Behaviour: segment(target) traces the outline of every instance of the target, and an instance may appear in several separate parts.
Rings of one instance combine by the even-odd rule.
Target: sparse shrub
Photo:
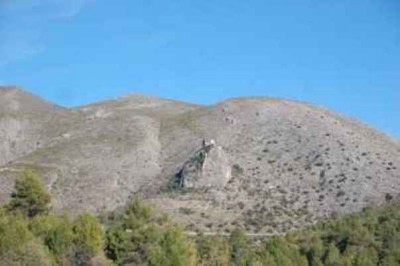
[[[341,197],[345,195],[346,193],[342,190],[340,190],[336,195],[337,197]]]
[[[244,169],[238,164],[234,164],[232,167],[232,174],[233,176],[242,175],[244,173]]]
[[[391,194],[387,193],[386,192],[385,199],[388,203],[389,202],[393,199],[393,196]]]
[[[184,214],[186,215],[190,215],[194,213],[194,212],[191,208],[187,208],[181,207],[183,208],[179,208],[179,212]]]

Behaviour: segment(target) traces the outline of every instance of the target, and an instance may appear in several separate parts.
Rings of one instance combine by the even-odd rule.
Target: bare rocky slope
[[[134,193],[140,192],[151,202],[168,212],[190,230],[214,231],[228,231],[240,226],[253,233],[280,233],[307,225],[333,214],[341,214],[359,211],[366,206],[392,200],[400,195],[400,146],[398,142],[358,122],[321,108],[298,102],[268,98],[248,98],[232,99],[210,106],[201,106],[162,99],[134,95],[73,109],[68,109],[53,105],[17,88],[3,87],[0,92],[0,202],[8,199],[15,178],[22,169],[31,168],[41,174],[52,194],[54,211],[68,210],[72,212],[90,211],[100,213],[114,210],[125,205]]]

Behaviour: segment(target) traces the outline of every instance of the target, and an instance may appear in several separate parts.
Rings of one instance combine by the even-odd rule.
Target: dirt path
[[[206,236],[215,236],[230,237],[231,235],[231,233],[212,232],[207,232],[199,233],[192,231],[186,231],[185,234],[189,236],[197,236],[201,235]],[[245,235],[251,238],[266,238],[276,236],[280,234],[266,233],[245,233]]]

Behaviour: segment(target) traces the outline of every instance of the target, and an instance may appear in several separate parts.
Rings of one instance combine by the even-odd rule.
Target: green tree
[[[381,265],[386,266],[395,266],[400,265],[400,249],[396,249],[394,250],[393,250],[382,259],[382,261]]]
[[[31,171],[25,171],[20,178],[16,180],[15,187],[15,192],[11,196],[12,198],[8,206],[10,211],[19,211],[28,217],[33,217],[39,214],[47,213],[49,209],[51,198],[44,185],[38,176]]]
[[[230,256],[231,252],[230,247],[228,243],[224,238],[216,236],[210,236],[212,237],[205,236],[201,236],[198,241],[198,245],[197,248],[201,266],[228,266],[230,262]]]
[[[67,260],[73,246],[74,234],[71,221],[67,216],[50,216],[37,216],[31,221],[30,228],[33,233],[34,234],[42,239],[43,242],[47,247],[54,257],[58,264],[63,265]]]
[[[341,256],[339,251],[333,243],[332,243],[328,246],[326,258],[325,257],[324,264],[328,266],[338,266],[342,265],[342,263]]]
[[[321,241],[321,237],[317,232],[309,231],[311,232],[306,232],[303,236],[300,231],[301,238],[300,243],[300,249],[303,254],[307,257],[308,262],[310,266],[319,266],[323,265],[323,264],[321,260],[325,252],[324,244],[322,240]]]
[[[190,241],[184,233],[181,228],[174,225],[171,225],[166,228],[161,234],[160,238],[155,246],[151,247],[149,254],[149,265],[158,266],[192,266],[196,265],[197,261],[197,256],[195,247],[193,242]]]
[[[126,211],[107,231],[107,237],[106,252],[109,257],[119,265],[180,265],[195,265],[196,261],[196,251],[193,242],[185,236],[184,232],[178,227],[170,223],[164,215],[156,214],[151,207],[144,204],[139,197],[135,198]]]
[[[236,231],[233,231],[229,240],[231,247],[231,262],[235,265],[254,265],[257,259],[256,255],[249,239],[243,231],[239,230],[234,230]]]
[[[156,223],[155,218],[156,216],[152,208],[144,204],[140,198],[136,196],[128,207],[124,214],[119,217],[115,223],[111,225],[107,231],[106,239],[106,253],[108,257],[120,265],[130,263],[134,263],[139,264],[145,260],[148,256],[149,246],[155,243],[160,237],[160,231],[153,225]]]
[[[271,255],[274,259],[276,265],[283,265],[287,266],[294,265],[299,266],[308,265],[306,257],[300,253],[300,248],[296,245],[289,243],[285,238],[281,237],[276,237],[267,242],[266,249]]]
[[[375,249],[373,248],[363,248],[362,250],[358,252],[353,263],[354,266],[373,266],[378,265],[378,257]]]
[[[2,212],[0,218],[0,265],[15,266],[23,265],[42,266],[51,265],[51,260],[40,240],[36,239],[34,235],[29,231],[28,222],[24,216],[23,218],[20,214],[14,215]]]
[[[104,247],[104,235],[102,227],[97,218],[92,215],[88,214],[83,214],[78,217],[74,222],[72,228],[74,236],[73,241],[73,247],[70,255],[70,259],[73,265],[89,265],[92,258],[102,252]]]

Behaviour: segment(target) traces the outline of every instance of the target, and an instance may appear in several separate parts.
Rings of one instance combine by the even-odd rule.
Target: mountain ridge
[[[364,207],[370,204],[376,205],[397,197],[400,186],[400,145],[393,139],[360,122],[337,114],[327,109],[299,102],[265,97],[234,98],[212,105],[204,106],[151,97],[135,95],[69,109],[46,104],[24,102],[20,104],[23,116],[4,117],[4,113],[16,114],[14,108],[0,109],[0,174],[3,181],[0,187],[0,201],[6,201],[18,172],[28,167],[40,172],[54,198],[54,210],[59,213],[66,209],[73,212],[90,211],[97,213],[112,211],[124,205],[134,193],[143,193],[147,200],[166,210],[190,230],[230,230],[238,225],[252,232],[279,233],[313,223],[335,213],[342,214],[360,211]],[[215,142],[215,147],[202,157],[199,164],[191,164],[183,177],[191,181],[192,187],[171,187],[187,161],[199,159],[193,157],[202,146],[202,142]],[[0,90],[0,103],[3,97],[4,91]]]

